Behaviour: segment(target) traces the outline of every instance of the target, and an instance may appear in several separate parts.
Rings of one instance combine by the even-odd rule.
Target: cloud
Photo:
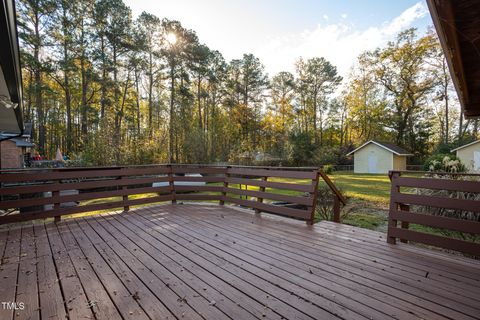
[[[340,75],[345,76],[355,62],[358,55],[367,50],[372,50],[383,45],[393,38],[397,33],[411,26],[413,22],[425,16],[429,12],[423,2],[419,2],[406,10],[392,20],[364,30],[357,30],[354,26],[343,21],[333,24],[319,24],[313,29],[294,34],[294,33],[275,38],[268,42],[258,50],[258,56],[264,63],[268,72],[272,75],[281,71],[294,71],[294,62],[300,57],[307,58],[322,56],[337,66]]]
[[[341,13],[341,18],[344,19],[345,19],[349,16],[345,13],[343,13],[342,15]]]
[[[323,16],[323,20],[324,19],[328,21],[329,19],[328,15],[324,14]]]
[[[428,10],[425,5],[421,2],[420,2],[407,9],[399,16],[394,19],[389,23],[386,26],[383,30],[384,33],[388,35],[392,35],[397,33],[401,30],[411,25],[413,21],[421,18],[428,14]]]

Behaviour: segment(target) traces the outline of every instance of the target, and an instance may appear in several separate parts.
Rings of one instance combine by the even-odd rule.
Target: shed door
[[[377,173],[377,155],[373,153],[369,153],[368,158],[368,173]]]
[[[479,151],[475,151],[474,154],[474,170],[480,170],[480,153]]]

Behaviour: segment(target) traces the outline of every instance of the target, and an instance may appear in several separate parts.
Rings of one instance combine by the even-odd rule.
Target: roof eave
[[[475,144],[480,143],[480,140],[476,140],[476,141],[471,142],[467,144],[461,146],[451,150],[450,152],[454,152],[459,150],[470,146]]]
[[[449,71],[459,99],[463,115],[467,119],[475,119],[480,118],[480,105],[475,98],[471,99],[476,87],[468,87],[473,84],[467,80],[467,76],[464,69],[469,67],[465,65],[465,59],[469,58],[462,55],[465,48],[463,47],[459,37],[463,36],[457,27],[456,22],[462,19],[461,13],[454,12],[453,5],[451,0],[427,0],[427,4],[430,12],[431,17],[439,38],[440,43],[445,55]]]
[[[357,148],[347,154],[346,156],[350,156],[370,143],[372,143],[380,147],[393,153],[398,156],[415,156],[412,154],[403,154],[389,148],[384,145],[373,140],[369,140]]]
[[[0,32],[0,59],[2,69],[11,102],[18,105],[13,109],[16,121],[18,125],[18,130],[14,132],[9,131],[4,133],[22,135],[24,127],[22,113],[22,83],[17,29],[16,14],[14,1],[10,0],[2,0],[0,10],[0,28],[3,32]]]

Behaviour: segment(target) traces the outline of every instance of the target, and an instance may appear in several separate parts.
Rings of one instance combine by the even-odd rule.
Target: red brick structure
[[[22,156],[23,158],[23,152],[22,147],[17,147],[15,140],[6,140],[1,142],[0,143],[0,157],[1,161],[0,166],[1,169],[16,168],[21,168],[23,165]]]

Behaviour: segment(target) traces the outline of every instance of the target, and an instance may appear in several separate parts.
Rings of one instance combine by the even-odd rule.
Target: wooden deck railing
[[[441,230],[458,232],[475,235],[480,235],[480,223],[478,218],[480,214],[480,200],[476,200],[480,194],[480,181],[471,181],[455,179],[443,179],[428,177],[432,173],[424,173],[424,177],[402,176],[402,174],[413,172],[390,171],[391,191],[388,225],[388,243],[395,244],[397,237],[402,242],[412,241],[480,256],[480,243],[417,231],[409,230],[410,223],[435,228]],[[449,210],[465,216],[469,214],[475,219],[461,219],[439,215],[433,215],[416,212],[419,208],[440,208]],[[440,190],[457,192],[456,197],[440,196],[434,193],[430,196],[426,191],[420,194],[412,192],[412,190]],[[457,177],[466,174],[448,174]],[[480,176],[472,173],[470,176]],[[399,228],[398,221],[402,221]]]
[[[58,220],[63,215],[123,207],[126,212],[130,206],[167,201],[174,203],[181,200],[194,201],[218,201],[220,205],[231,203],[254,209],[258,212],[267,212],[301,219],[313,224],[319,176],[325,180],[334,193],[334,220],[339,221],[340,203],[345,204],[345,199],[328,177],[316,168],[239,167],[194,165],[154,165],[156,166],[122,167],[70,168],[54,169],[12,170],[0,172],[0,210],[11,210],[16,212],[0,216],[0,224],[44,218],[54,217]],[[263,200],[281,201],[285,205],[276,205]],[[301,179],[305,182],[301,184],[291,179]],[[203,185],[193,185],[194,182],[210,183]],[[255,188],[245,189],[241,186],[252,186]],[[88,204],[80,203],[87,200],[93,200]],[[137,195],[150,194],[141,198]],[[112,197],[119,198],[112,201]]]

